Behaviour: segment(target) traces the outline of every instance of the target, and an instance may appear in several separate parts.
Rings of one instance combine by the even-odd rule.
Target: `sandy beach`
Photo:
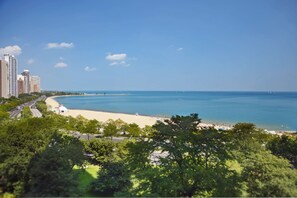
[[[115,120],[120,119],[127,123],[135,123],[139,125],[140,127],[144,127],[147,125],[151,126],[151,125],[155,124],[157,120],[163,120],[164,118],[153,117],[151,116],[136,115],[120,113],[114,113],[98,111],[87,110],[73,109],[68,109],[68,111],[60,114],[66,116],[71,116],[75,117],[79,115],[80,115],[88,119],[95,119],[102,122],[105,122],[110,119]],[[49,97],[45,101],[50,111],[51,110],[52,110],[59,106],[59,103],[55,100],[53,99],[56,97]]]
[[[136,115],[121,113],[116,113],[97,111],[90,110],[74,109],[69,109],[66,107],[69,111],[59,114],[66,116],[71,116],[75,117],[79,115],[80,115],[88,119],[95,119],[101,122],[105,122],[110,119],[115,120],[120,119],[129,124],[131,123],[135,123],[141,127],[142,128],[146,126],[147,125],[151,126],[155,124],[158,120],[163,120],[167,118],[140,115]],[[52,97],[48,97],[45,102],[47,103],[48,109],[52,111],[56,109],[60,104],[53,98],[57,97],[55,96]],[[232,128],[230,126],[220,125],[216,125],[208,123],[201,123],[200,126],[203,127],[209,127],[213,126],[217,129],[228,129]]]

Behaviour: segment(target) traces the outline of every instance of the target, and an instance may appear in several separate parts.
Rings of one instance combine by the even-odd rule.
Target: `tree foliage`
[[[142,135],[142,131],[141,129],[137,124],[133,123],[132,124],[128,124],[127,127],[126,131],[128,132],[130,136],[134,137],[138,137]]]
[[[21,117],[24,118],[28,118],[32,117],[32,113],[30,109],[31,108],[27,106],[25,107],[24,107],[21,113]]]
[[[49,141],[52,134],[52,129],[44,127],[43,123],[45,123],[43,119],[37,118],[33,118],[29,119],[23,119],[19,121],[11,121],[6,123],[0,130],[0,187],[3,192],[8,192],[13,193],[18,196],[23,194],[25,191],[26,182],[28,181],[28,170],[30,162],[34,155],[40,152],[45,148]]]
[[[92,184],[92,190],[103,196],[216,196],[297,196],[297,173],[287,160],[296,166],[296,137],[281,136],[283,137],[267,135],[264,131],[249,123],[237,123],[231,130],[222,131],[211,128],[204,128],[198,127],[201,121],[196,113],[189,116],[174,116],[163,123],[159,122],[152,127],[141,129],[135,124],[127,124],[120,120],[114,121],[110,120],[103,125],[95,120],[88,120],[81,116],[76,118],[63,116],[47,112],[43,118],[32,118],[28,116],[20,120],[10,119],[5,115],[0,118],[0,192],[7,193],[12,193],[18,196],[80,196],[78,185],[79,179],[72,169],[74,165],[81,165],[85,159],[82,154],[90,154],[88,160],[92,163],[100,166],[98,177]],[[112,137],[118,135],[122,132],[127,132],[130,137],[120,142],[104,139],[80,140],[67,134],[68,131],[78,131],[82,133],[99,133],[101,126],[105,137]],[[0,100],[2,104],[18,100],[14,98]],[[41,102],[41,106],[45,104]]]
[[[41,94],[39,93],[37,94],[30,94],[32,95],[26,94],[20,94],[18,98],[17,98],[13,96],[7,99],[5,98],[0,98],[0,111],[2,111],[6,112],[11,110],[22,104],[33,100],[38,98]]]
[[[294,167],[297,168],[297,137],[295,136],[291,136],[283,135],[280,137],[281,136],[276,136],[267,144],[267,148],[274,154],[278,156],[280,156],[289,160]]]
[[[78,186],[78,175],[75,174],[72,169],[73,169],[74,165],[82,165],[84,160],[83,151],[83,146],[81,142],[77,139],[73,137],[65,135],[58,134],[54,134],[47,148],[41,153],[35,156],[32,160],[30,166],[29,174],[30,180],[30,189],[29,196],[35,196],[40,197],[77,196],[80,194]]]
[[[123,191],[126,191],[131,187],[130,174],[127,168],[123,162],[122,161],[118,161],[116,162],[107,162],[103,163],[102,168],[102,170],[98,173],[98,177],[91,185],[91,190],[98,193],[102,194],[105,196],[111,196],[116,194],[114,193],[119,193]]]
[[[84,125],[83,131],[81,131],[88,134],[88,140],[89,138],[89,134],[98,134],[101,127],[101,123],[98,121],[94,119],[86,121],[86,123]]]
[[[242,168],[242,178],[247,187],[247,192],[250,197],[259,196],[264,197],[275,196],[297,196],[297,171],[292,169],[292,168],[288,161],[271,154],[270,152],[266,150],[265,146],[269,141],[271,137],[262,130],[256,128],[253,124],[243,123],[238,123],[234,127],[230,132],[230,138],[234,145],[234,149],[233,153],[236,159],[240,164]]]
[[[47,107],[45,101],[37,101],[36,103],[36,107],[44,116],[44,114],[48,114],[50,112],[47,111]]]
[[[95,164],[101,165],[107,162],[111,161],[115,158],[115,154],[114,152],[115,148],[115,144],[113,141],[105,139],[104,140],[100,139],[93,139],[89,141],[84,141],[85,152],[89,154],[92,154],[91,161],[94,165]]]
[[[287,160],[279,158],[271,154],[270,152],[263,150],[257,153],[251,153],[248,157],[243,163],[244,168],[242,173],[244,181],[247,183],[247,191],[251,197],[297,197],[297,171],[293,170],[291,166]]]
[[[45,183],[51,176],[49,175],[55,175],[55,171],[57,171],[56,179],[65,180],[72,177],[66,177],[68,171],[72,170],[73,164],[81,164],[81,159],[83,146],[79,140],[69,137],[57,138],[56,125],[55,127],[56,121],[50,117],[44,118],[27,118],[19,120],[11,120],[1,124],[0,133],[0,191],[12,193],[17,196],[25,195],[29,195],[32,189],[37,189],[30,186],[36,181],[39,183],[43,180],[43,184],[49,185],[49,183]],[[68,191],[70,186],[65,185],[63,190]],[[40,171],[44,171],[34,175],[34,171]],[[61,169],[55,170],[55,167],[61,167]],[[36,195],[38,191],[34,191],[34,195]],[[56,146],[52,146],[54,141]],[[67,165],[67,170],[63,167]]]
[[[119,130],[116,125],[117,124],[112,123],[114,122],[109,122],[107,123],[106,123],[103,129],[103,133],[105,137],[110,137],[112,140],[112,137],[116,135],[119,131]]]
[[[158,196],[182,196],[205,195],[212,193],[217,196],[238,196],[238,187],[237,183],[233,183],[224,189],[224,179],[226,183],[239,180],[235,171],[229,170],[226,165],[226,161],[231,158],[229,153],[230,149],[226,139],[227,137],[224,133],[211,128],[203,130],[198,130],[198,125],[200,121],[197,114],[193,114],[190,116],[175,116],[163,123],[159,123],[154,126],[155,130],[150,139],[144,140],[130,145],[130,165],[135,170],[136,176],[140,181],[144,181],[141,185],[143,190]],[[221,190],[214,192],[219,186]],[[142,169],[141,174],[136,174]]]

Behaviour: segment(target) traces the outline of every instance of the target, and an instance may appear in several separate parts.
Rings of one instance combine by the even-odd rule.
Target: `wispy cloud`
[[[5,54],[18,55],[22,53],[22,51],[21,47],[17,45],[12,45],[14,46],[8,46],[1,48],[0,49],[0,54],[1,56]]]
[[[129,66],[131,65],[125,62],[127,61],[113,61],[115,62],[111,62],[110,65],[111,66],[115,66],[119,65],[124,66]]]
[[[28,59],[27,61],[28,62],[26,63],[30,65],[34,63],[36,61],[33,59]]]
[[[74,44],[72,43],[63,42],[59,43],[49,43],[46,45],[46,49],[57,49],[61,48],[59,49],[64,48],[73,48],[74,46]]]
[[[127,54],[123,53],[119,54],[108,54],[106,57],[107,60],[112,61],[118,61],[125,60],[127,58]]]
[[[59,68],[64,68],[68,66],[66,63],[62,62],[59,62],[55,64],[54,67]]]
[[[126,60],[128,56],[126,53],[113,54],[109,53],[106,57],[106,60],[110,61],[110,64],[108,65],[113,66],[117,66],[115,65],[124,66],[129,66],[131,65],[127,63]]]
[[[184,50],[184,48],[182,47],[178,47],[172,44],[167,48],[174,49],[179,52]]]
[[[178,50],[176,51],[183,51],[185,49],[181,47],[176,49]]]
[[[87,72],[95,71],[97,69],[95,67],[91,67],[87,66],[83,69]]]

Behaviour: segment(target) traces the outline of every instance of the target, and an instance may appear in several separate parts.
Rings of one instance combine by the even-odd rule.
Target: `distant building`
[[[30,76],[30,88],[31,92],[40,92],[40,77],[38,76]]]
[[[29,70],[24,70],[22,73],[22,74],[24,78],[23,93],[30,94],[30,74]]]
[[[20,75],[17,75],[18,82],[17,80],[18,84],[18,93],[20,94],[24,93],[24,76]]]
[[[8,66],[8,95],[9,97],[13,96],[18,97],[17,80],[17,63],[16,58],[12,55],[8,54],[4,54],[4,60],[7,62]]]
[[[8,94],[8,65],[6,61],[0,59],[0,97],[8,98],[9,97]]]
[[[8,54],[4,54],[4,60],[7,62],[8,66],[8,95],[9,97],[12,96],[18,97],[17,78],[17,62],[16,58],[12,55]]]

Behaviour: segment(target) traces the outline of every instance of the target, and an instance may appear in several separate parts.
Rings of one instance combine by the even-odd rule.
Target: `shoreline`
[[[163,121],[166,119],[170,119],[170,117],[154,116],[137,114],[110,112],[93,110],[79,109],[68,109],[68,111],[64,113],[60,113],[60,115],[67,116],[77,117],[79,114],[87,119],[95,119],[101,122],[105,122],[109,120],[110,119],[115,120],[120,119],[129,124],[134,123],[138,125],[142,128],[146,126],[147,125],[151,126],[153,125],[158,121]],[[203,122],[199,124],[199,126],[204,127],[213,127],[217,129],[222,129],[227,130],[232,128],[232,126],[231,125],[223,124],[218,124],[205,122]],[[62,96],[50,96],[52,97],[48,97],[45,101],[47,106],[50,111],[52,111],[57,107],[59,107],[60,103],[53,98],[60,97]]]
[[[140,128],[146,127],[144,126],[149,125],[150,126],[154,124],[159,120],[164,120],[165,118],[151,116],[137,115],[121,113],[106,112],[93,110],[75,109],[68,109],[68,111],[64,113],[59,113],[61,114],[59,115],[76,117],[80,115],[86,118],[87,119],[95,119],[101,122],[105,122],[109,120],[110,119],[115,120],[120,119],[129,124],[134,123],[138,124]],[[47,104],[49,110],[52,111],[57,107],[60,105],[54,98],[59,96],[54,96],[46,99],[46,106]]]
[[[67,116],[77,117],[79,114],[87,119],[95,119],[101,122],[105,122],[110,119],[115,120],[120,119],[129,124],[134,123],[138,125],[142,128],[146,126],[146,125],[150,126],[154,125],[158,121],[163,121],[166,119],[170,119],[170,117],[162,116],[155,116],[139,114],[123,113],[106,111],[82,109],[68,109],[68,111],[64,113],[60,113],[60,115]],[[233,128],[233,124],[229,123],[223,123],[216,121],[207,120],[206,122],[202,122],[198,125],[201,127],[213,127],[218,130],[219,129],[228,130]],[[60,96],[52,96],[47,98],[45,102],[48,108],[59,107],[60,103],[55,100],[56,97],[78,96],[76,95],[62,95]],[[273,134],[281,134],[285,132],[292,133],[296,133],[296,131],[284,130],[269,129],[261,128],[268,133]],[[82,96],[90,96],[88,95],[79,95]]]

